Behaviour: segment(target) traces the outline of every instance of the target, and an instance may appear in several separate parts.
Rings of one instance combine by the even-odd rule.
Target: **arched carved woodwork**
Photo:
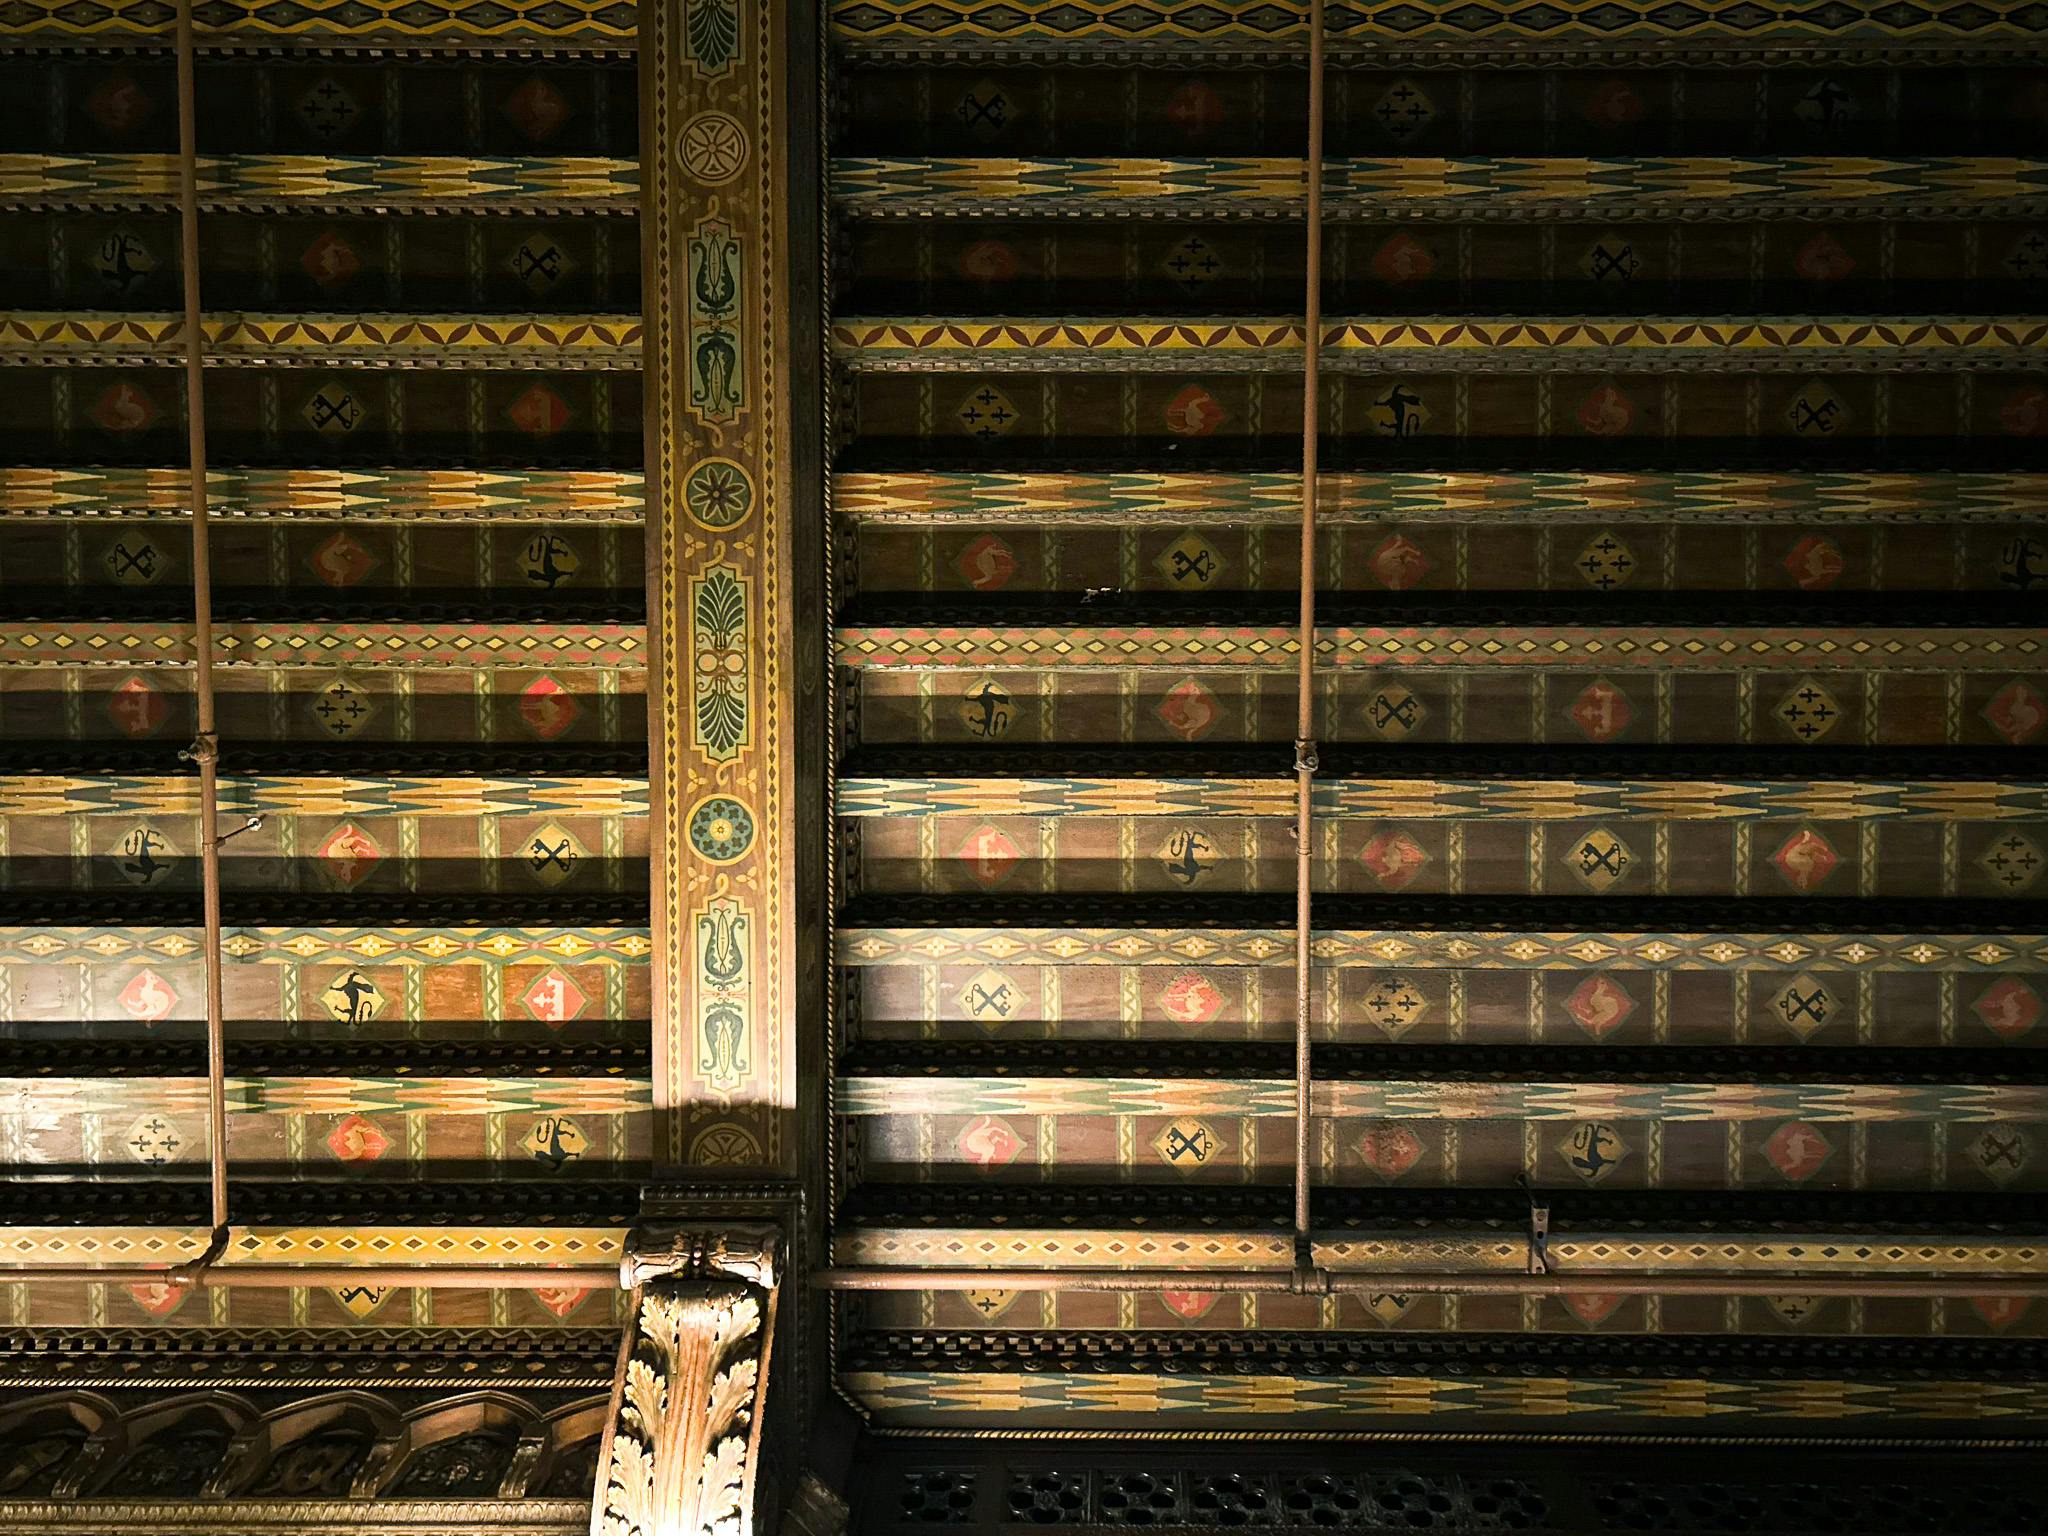
[[[124,1416],[125,1447],[81,1492],[91,1497],[197,1498],[207,1491],[229,1460],[231,1450],[259,1416],[249,1403],[230,1393],[208,1392],[162,1400]]]
[[[633,1319],[622,1348],[598,1475],[592,1536],[742,1536],[751,1530],[754,1486],[776,1297],[776,1237],[757,1228],[716,1234],[638,1232],[622,1270],[636,1285]]]
[[[407,1426],[405,1451],[394,1475],[382,1492],[389,1497],[521,1497],[541,1447],[531,1409],[506,1394],[484,1392],[434,1406],[413,1417]]]
[[[109,1401],[94,1394],[66,1393],[31,1400],[0,1414],[0,1499],[64,1498],[73,1495],[84,1480],[124,1442],[120,1411]]]
[[[290,1498],[336,1498],[366,1496],[403,1445],[403,1419],[393,1408],[364,1392],[337,1392],[271,1412],[240,1439],[208,1490],[209,1495]]]

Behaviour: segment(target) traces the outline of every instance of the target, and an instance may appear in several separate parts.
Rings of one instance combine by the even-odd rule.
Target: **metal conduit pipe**
[[[207,460],[197,183],[195,53],[192,0],[177,0],[176,62],[184,351],[192,524],[196,736],[186,755],[198,768],[208,1084],[208,1135],[213,1245],[195,1267],[202,1271],[225,1245],[228,1223],[226,1101],[217,733],[213,669],[214,649],[207,488]]]
[[[1316,769],[1314,694],[1317,561],[1316,530],[1319,431],[1319,381],[1324,81],[1323,0],[1311,0],[1309,8],[1309,64],[1306,181],[1303,458],[1299,601],[1297,729],[1295,743],[1296,816],[1295,1059],[1294,1216],[1296,1277],[1306,1280],[1314,1269],[1310,1240],[1310,1199],[1312,947],[1313,780]]]
[[[2048,1298],[2048,1274],[2007,1277],[1812,1275],[1666,1275],[1580,1271],[1482,1273],[1350,1271],[1314,1270],[1306,1279],[1297,1271],[998,1270],[837,1267],[815,1272],[810,1284],[822,1290],[880,1292],[987,1289],[1032,1292],[1147,1292],[1183,1290],[1229,1294],[1429,1294],[1533,1296],[1620,1295],[1763,1297],[1791,1294],[1827,1297],[1912,1298],[1958,1297]]]

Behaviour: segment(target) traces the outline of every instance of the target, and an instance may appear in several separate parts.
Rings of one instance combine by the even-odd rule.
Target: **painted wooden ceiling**
[[[1997,1436],[2040,1424],[2041,1304],[1972,1294],[1972,1281],[2039,1271],[2047,1102],[2048,80],[2036,21],[1947,10],[1331,5],[1327,83],[1314,794],[1314,1255],[1332,1271],[1525,1271],[1529,1183],[1550,1212],[1552,1263],[1620,1275],[1784,1277],[1765,1295],[1232,1294],[1199,1271],[1285,1270],[1293,1258],[1296,602],[1299,556],[1307,110],[1301,6],[836,6],[828,152],[839,734],[835,1258],[913,1287],[841,1297],[836,1348],[846,1393],[895,1432],[1811,1432]],[[917,1269],[1149,1268],[1183,1277],[1156,1290],[914,1288]],[[1942,1296],[1852,1298],[1803,1294],[1800,1275],[1950,1276]]]

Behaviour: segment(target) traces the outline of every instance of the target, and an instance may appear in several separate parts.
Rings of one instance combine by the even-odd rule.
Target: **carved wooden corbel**
[[[739,1228],[716,1231],[649,1228],[634,1232],[621,1275],[634,1292],[634,1312],[622,1345],[600,1457],[591,1536],[748,1536],[753,1527],[753,1497],[776,1299],[777,1236],[771,1228]]]

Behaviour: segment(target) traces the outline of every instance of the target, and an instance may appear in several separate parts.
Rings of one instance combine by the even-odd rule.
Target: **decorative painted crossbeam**
[[[398,1077],[228,1076],[227,1101],[231,1119],[307,1114],[476,1115],[515,1113],[543,1115],[648,1113],[652,1102],[649,1082],[620,1074],[580,1077],[565,1074],[545,1077],[501,1076],[444,1077],[427,1074]],[[209,1084],[201,1077],[0,1077],[0,1125],[14,1118],[68,1119],[86,1115],[178,1114],[204,1117]]]
[[[436,1267],[614,1265],[624,1256],[626,1226],[451,1226],[377,1224],[360,1226],[236,1224],[231,1228],[228,1245],[217,1262],[221,1268],[299,1265]],[[81,1266],[167,1265],[199,1259],[210,1245],[207,1229],[160,1226],[23,1226],[6,1228],[10,1264]]]
[[[351,316],[215,314],[201,321],[208,364],[331,367],[384,364],[429,368],[520,368],[638,370],[641,362],[641,325],[637,316],[566,316],[558,318],[473,315],[363,315]],[[184,320],[170,315],[17,312],[0,317],[0,364],[184,366]]]
[[[217,663],[224,666],[279,667],[612,667],[645,664],[645,635],[640,626],[617,624],[522,624],[515,627],[481,627],[469,624],[390,624],[248,623],[216,628]],[[0,666],[78,666],[107,667],[190,666],[193,661],[193,626],[183,623],[79,623],[56,628],[41,624],[0,622]]]
[[[1910,214],[2032,216],[2048,204],[2048,160],[2005,156],[1700,156],[1672,158],[1572,157],[1393,157],[1338,160],[1326,164],[1324,217],[1359,221],[1463,216],[1510,210],[1556,218],[1603,219],[1711,208],[1740,217],[1894,217]],[[991,215],[1099,217],[1111,213],[1246,216],[1299,215],[1305,207],[1305,161],[1282,157],[1051,158],[877,156],[836,158],[830,168],[833,201],[848,213],[867,218]]]
[[[331,817],[360,815],[455,816],[542,814],[645,815],[649,807],[646,778],[544,776],[512,778],[454,775],[444,777],[360,775],[351,777],[287,776],[226,777],[221,780],[219,804],[223,815],[293,815]],[[200,804],[196,777],[37,775],[0,775],[0,816],[68,816],[197,815]]]
[[[527,926],[516,928],[439,926],[347,927],[263,927],[230,925],[223,934],[223,951],[231,963],[297,966],[313,964],[433,967],[472,964],[645,964],[652,948],[646,926]],[[153,962],[195,960],[201,953],[203,934],[196,924],[190,927],[101,927],[25,926],[0,927],[0,964],[80,963],[145,965]]]
[[[1725,1124],[1777,1120],[1823,1123],[1916,1123],[1990,1124],[2048,1119],[2048,1084],[1894,1083],[1367,1081],[1320,1079],[1312,1087],[1312,1113],[1342,1119],[1441,1121],[1575,1121],[1601,1118]],[[1291,1077],[992,1077],[889,1074],[841,1076],[836,1083],[835,1111],[848,1118],[923,1115],[1220,1115],[1293,1118],[1296,1090]]]
[[[2020,522],[2039,520],[2048,504],[2048,474],[1782,473],[1737,470],[1702,472],[1539,470],[1333,472],[1318,477],[1318,520],[1327,523],[1407,521],[1521,523],[1535,517],[1551,523],[1706,523]],[[1180,525],[1193,522],[1294,526],[1300,522],[1300,477],[1284,473],[842,472],[833,477],[833,512],[852,523],[921,525],[1018,523],[1034,527]],[[44,472],[0,470],[0,511],[8,507],[10,476]]]
[[[2048,1241],[1956,1235],[1744,1232],[1737,1214],[1728,1231],[1658,1234],[1642,1230],[1553,1232],[1547,1250],[1558,1268],[1627,1273],[1762,1272],[1978,1275],[2026,1274],[2048,1261]],[[1155,1269],[1164,1270],[1291,1268],[1294,1259],[1291,1233],[1173,1226],[1116,1227],[946,1224],[899,1226],[878,1222],[841,1226],[832,1241],[832,1263],[905,1269],[991,1267]],[[1317,1264],[1332,1269],[1477,1273],[1526,1273],[1527,1239],[1492,1228],[1464,1230],[1449,1222],[1412,1234],[1352,1236],[1326,1231],[1313,1242]]]
[[[570,521],[639,524],[644,516],[644,477],[638,472],[614,470],[308,469],[216,468],[207,474],[208,509],[213,516],[313,520],[350,519],[488,522]],[[0,515],[187,518],[190,513],[189,472],[183,468],[65,466],[61,467],[0,467]]]
[[[1316,1376],[1115,1372],[1092,1360],[1087,1373],[844,1369],[838,1378],[855,1399],[887,1425],[970,1426],[999,1422],[1007,1429],[1116,1428],[1144,1434],[1165,1427],[1212,1429],[1219,1421],[1285,1424],[1288,1435],[1316,1429],[1355,1432],[1363,1425],[1441,1428],[1444,1420],[1534,1419],[1550,1425],[1569,1413],[1573,1430],[1604,1420],[1639,1429],[1644,1422],[1709,1421],[1723,1434],[1734,1424],[1782,1420],[1810,1431],[1814,1423],[1874,1418],[1921,1419],[1940,1424],[1988,1422],[2008,1428],[2048,1418],[2048,1384],[1967,1377],[1894,1380],[1819,1378],[1760,1380],[1729,1374],[1612,1380],[1590,1375],[1447,1377],[1412,1375]]]
[[[198,164],[198,198],[203,211],[312,210],[447,213],[451,207],[468,206],[495,212],[633,212],[637,205],[638,166],[636,161],[598,157],[359,156],[291,154],[200,157]],[[177,158],[167,154],[54,154],[0,153],[0,207],[172,209],[179,194]]]
[[[2048,630],[1776,627],[1683,628],[1519,626],[1510,633],[1493,626],[1332,626],[1317,634],[1319,665],[1332,668],[1519,667],[1593,666],[1646,672],[1683,667],[1692,672],[1741,672],[1793,668],[1862,671],[1898,669],[2000,672],[2036,666],[2048,647]],[[1149,666],[1290,671],[1298,650],[1298,632],[1287,626],[1195,627],[1157,626],[909,626],[853,625],[835,632],[838,665],[856,669],[915,668],[1025,670]],[[0,660],[7,656],[4,631],[0,631]]]
[[[1660,0],[1489,0],[1483,4],[1418,3],[1408,0],[1329,0],[1325,32],[1337,57],[1353,51],[1382,55],[1413,45],[1440,57],[1459,48],[1544,45],[1582,50],[1648,47],[1683,60],[1685,46],[1912,50],[2009,47],[2040,42],[2048,27],[2033,6],[1925,0],[1910,7],[1852,6],[1813,0],[1767,7],[1727,0],[1672,6]],[[921,53],[942,46],[948,54],[1047,52],[1077,45],[1151,53],[1304,51],[1307,43],[1306,0],[1016,0],[833,0],[829,15],[833,41],[851,56]]]
[[[328,48],[354,43],[370,46],[419,41],[457,45],[572,45],[580,50],[630,47],[635,37],[638,7],[630,0],[195,0],[194,25],[198,45],[301,42]],[[170,41],[176,7],[160,0],[17,0],[0,13],[0,37],[29,43],[88,40],[107,43],[137,40]]]
[[[2039,368],[2048,357],[2048,318],[1947,317],[1694,319],[1556,318],[1339,319],[1321,329],[1322,365],[1337,372],[1518,366],[1548,370],[1660,370],[1714,363],[1746,369]],[[1299,371],[1304,343],[1302,325],[1288,319],[1129,319],[840,319],[829,330],[836,359],[854,372],[1159,371]],[[27,345],[18,326],[0,330],[0,352]]]
[[[2048,785],[1967,782],[1763,781],[1753,783],[1625,781],[1456,781],[1385,779],[1321,780],[1311,794],[1317,816],[1433,820],[1493,820],[1561,821],[1587,817],[1721,821],[1793,815],[1859,821],[1991,821],[2048,814]],[[1068,778],[990,776],[977,778],[841,777],[835,811],[849,818],[984,815],[1143,817],[1293,817],[1295,781],[1277,774],[1263,779],[1155,776]]]
[[[1564,971],[1606,970],[1819,972],[1990,975],[2048,971],[2048,935],[1711,933],[1367,930],[1317,929],[1312,950],[1318,967]],[[856,923],[837,928],[835,962],[841,966],[1012,964],[1046,966],[1260,966],[1292,962],[1294,933],[1280,928],[1120,928],[1005,926],[862,926]]]

